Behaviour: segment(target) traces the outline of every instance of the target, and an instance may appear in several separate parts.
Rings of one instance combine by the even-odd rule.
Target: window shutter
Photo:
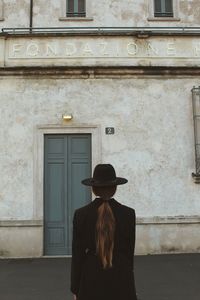
[[[155,14],[160,13],[161,13],[162,9],[161,11],[161,0],[154,0],[154,8]]]
[[[67,17],[84,17],[86,16],[85,7],[85,0],[67,0]]]
[[[172,15],[173,17],[173,5],[172,0],[165,0],[165,9],[167,16],[171,16]]]
[[[157,17],[173,17],[173,4],[172,0],[154,0],[154,16]]]
[[[85,15],[85,1],[83,0],[78,0],[78,8],[79,14],[86,16]]]
[[[72,14],[73,16],[74,10],[74,0],[68,0],[67,3],[67,12],[68,14]]]

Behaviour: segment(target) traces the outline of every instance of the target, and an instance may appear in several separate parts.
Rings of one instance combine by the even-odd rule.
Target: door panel
[[[64,168],[63,164],[59,163],[49,163],[48,167],[49,179],[49,185],[47,193],[48,196],[47,211],[48,220],[51,222],[51,221],[55,222],[56,221],[64,221],[64,205],[63,201],[64,181]]]
[[[69,198],[69,213],[68,242],[69,247],[67,250],[70,254],[72,250],[71,248],[72,242],[72,220],[75,209],[76,209],[89,203],[88,198],[91,202],[91,189],[81,184],[81,180],[87,177],[91,177],[91,139],[90,135],[79,135],[75,136],[71,136],[68,143],[69,152],[68,150],[69,171],[68,200]]]
[[[44,190],[44,197],[45,201],[44,210],[44,247],[46,255],[71,255],[72,233],[72,225],[74,210],[86,204],[91,201],[91,192],[89,188],[81,184],[81,180],[91,176],[91,134],[85,134],[83,135],[45,135],[45,145]]]

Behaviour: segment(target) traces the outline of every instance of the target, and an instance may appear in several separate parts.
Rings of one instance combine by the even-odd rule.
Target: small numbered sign
[[[105,133],[109,135],[112,134],[116,133],[115,132],[115,131],[114,127],[106,127],[105,129]]]

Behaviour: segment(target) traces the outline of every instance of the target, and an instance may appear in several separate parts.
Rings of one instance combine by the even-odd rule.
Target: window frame
[[[149,21],[180,21],[180,19],[178,13],[179,12],[178,5],[178,0],[172,0],[173,10],[173,17],[165,16],[159,16],[159,17],[154,15],[154,1],[156,0],[145,0],[148,1],[148,5],[149,17],[146,19]]]
[[[0,21],[4,21],[4,1],[2,0],[0,0]]]
[[[161,11],[156,11],[156,1],[159,1],[157,0],[152,1],[154,2],[154,17],[174,17],[173,4],[173,0],[159,0],[161,8]],[[166,11],[166,2],[169,1],[170,1],[170,5],[172,8],[173,9],[169,12]]]
[[[93,0],[85,0],[85,16],[67,16],[67,0],[63,0],[61,1],[61,5],[59,21],[93,21],[93,17],[91,17],[91,6],[92,8],[91,1]]]
[[[195,174],[193,171],[192,175],[193,179],[194,179],[195,183],[200,183],[200,86],[196,87],[194,86],[191,91],[192,93],[192,102],[193,116],[194,134],[194,138],[195,156]]]
[[[66,17],[82,17],[80,18],[86,17],[86,0],[81,0],[85,3],[83,3],[84,8],[84,12],[79,12],[79,0],[72,0],[73,2],[73,12],[69,12],[68,10],[68,6],[69,0],[66,0]]]

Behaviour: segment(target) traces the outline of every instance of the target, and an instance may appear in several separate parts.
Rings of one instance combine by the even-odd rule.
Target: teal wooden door
[[[44,221],[44,255],[71,255],[72,249],[72,226],[73,216],[75,209],[87,204],[91,201],[91,192],[89,188],[81,184],[81,180],[91,176],[91,134],[75,135],[54,135],[45,135],[44,148]]]

